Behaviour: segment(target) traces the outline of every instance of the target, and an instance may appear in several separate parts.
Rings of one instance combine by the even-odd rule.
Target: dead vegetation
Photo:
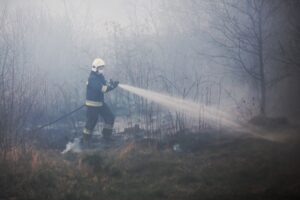
[[[218,137],[212,133],[199,133],[173,136],[166,142],[154,146],[142,141],[137,142],[131,141],[118,148],[100,152],[60,155],[58,151],[32,149],[9,159],[10,162],[1,163],[0,191],[0,199],[142,199],[250,199],[295,199],[299,197],[300,181],[300,160],[298,155],[299,143],[293,142],[288,145],[256,139]],[[177,152],[172,149],[174,144],[179,144],[183,151]]]

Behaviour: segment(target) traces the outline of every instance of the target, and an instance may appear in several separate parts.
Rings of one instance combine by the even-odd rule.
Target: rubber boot
[[[92,138],[91,130],[90,132],[89,130],[85,128],[83,131],[83,136],[81,142],[82,147],[88,147],[91,142]]]
[[[112,142],[113,141],[112,138],[112,129],[110,128],[103,128],[102,135],[105,142]]]

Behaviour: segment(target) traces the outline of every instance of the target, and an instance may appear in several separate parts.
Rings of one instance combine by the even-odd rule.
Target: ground
[[[63,155],[57,150],[49,150],[33,149],[24,153],[16,160],[1,164],[0,183],[0,199],[96,199],[127,200],[141,199],[145,200],[166,199],[244,199],[300,199],[300,172],[299,143],[297,139],[286,142],[274,142],[255,138],[223,135],[219,133],[205,132],[190,134],[179,134],[168,137],[163,143],[152,140],[127,141],[122,145],[117,147],[99,151],[87,151],[79,154],[71,153]]]

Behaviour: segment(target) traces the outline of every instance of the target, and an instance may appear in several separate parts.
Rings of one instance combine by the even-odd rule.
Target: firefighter
[[[92,64],[92,70],[89,76],[87,84],[86,95],[86,100],[85,104],[87,108],[87,119],[85,127],[83,130],[83,142],[85,143],[91,141],[92,133],[95,127],[98,120],[99,114],[103,118],[104,122],[104,126],[102,132],[103,139],[110,140],[111,138],[115,117],[111,110],[104,101],[104,94],[114,89],[118,86],[119,82],[110,80],[110,82],[107,82],[103,74],[103,71],[105,67],[105,63],[101,58],[96,58]]]

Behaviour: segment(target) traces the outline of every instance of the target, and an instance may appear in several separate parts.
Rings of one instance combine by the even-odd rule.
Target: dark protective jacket
[[[89,76],[87,84],[86,95],[86,106],[88,106],[99,107],[103,105],[104,101],[104,93],[111,91],[113,88],[108,84],[103,75],[104,74],[99,74],[95,72],[92,71]]]

